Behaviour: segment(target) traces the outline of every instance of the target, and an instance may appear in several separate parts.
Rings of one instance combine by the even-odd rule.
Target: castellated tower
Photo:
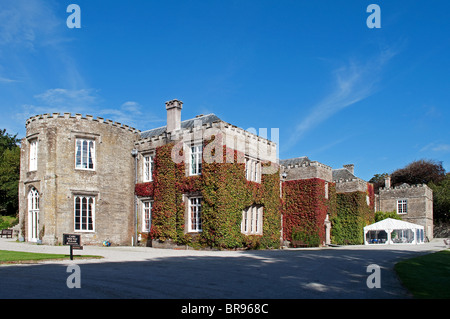
[[[135,142],[139,137],[140,132],[133,128],[98,117],[94,118],[88,115],[64,113],[52,113],[32,117],[26,121],[26,137],[21,140],[21,169],[19,185],[19,214],[21,235],[26,241],[39,242],[53,245],[62,243],[63,232],[81,234],[81,244],[98,244],[107,239],[115,244],[130,244],[133,225],[135,169],[132,151]]]

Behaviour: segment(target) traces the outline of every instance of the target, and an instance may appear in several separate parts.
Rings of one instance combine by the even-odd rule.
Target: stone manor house
[[[276,143],[223,121],[214,114],[200,115],[193,119],[181,120],[182,101],[177,100],[166,102],[167,126],[141,131],[123,124],[98,117],[56,113],[33,116],[26,121],[26,137],[21,140],[21,166],[19,188],[19,218],[20,236],[28,241],[54,245],[62,243],[63,233],[80,234],[82,244],[100,244],[106,240],[115,245],[144,245],[158,247],[181,245],[196,247],[241,248],[276,248],[298,240],[319,245],[334,243],[361,243],[362,226],[372,222],[374,210],[395,211],[405,219],[426,226],[426,235],[432,239],[432,192],[426,185],[391,188],[389,183],[375,196],[372,185],[354,175],[354,165],[348,165],[335,169],[306,157],[278,160]],[[355,225],[354,238],[344,239],[337,231],[341,226],[349,223],[350,211],[357,212],[351,222]]]

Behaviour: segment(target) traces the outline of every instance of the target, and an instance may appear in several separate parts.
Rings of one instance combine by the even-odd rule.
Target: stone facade
[[[131,153],[134,143],[139,137],[139,131],[126,125],[90,116],[82,117],[80,113],[75,115],[55,113],[32,117],[26,123],[26,136],[21,143],[21,169],[19,185],[19,215],[23,238],[30,241],[41,241],[46,244],[62,244],[62,233],[78,233],[82,235],[82,244],[97,243],[107,240],[120,244],[127,244],[131,243],[132,214],[134,203],[134,163]],[[38,204],[35,218],[31,218],[29,193],[32,190],[38,193]],[[82,146],[82,141],[90,142],[90,160],[81,153],[89,148]],[[37,142],[37,160],[30,152],[30,144]],[[88,226],[75,225],[75,209],[77,200],[79,218],[78,222]],[[92,221],[82,221],[81,218],[92,218]],[[35,167],[31,166],[31,161],[36,161]]]
[[[401,216],[402,220],[423,226],[424,226],[425,235],[431,240],[433,237],[433,192],[426,184],[411,185],[405,184],[398,186],[390,187],[390,183],[388,180],[387,185],[388,187],[379,188],[379,193],[376,198],[376,207],[377,211],[391,212],[395,211]]]
[[[190,178],[201,173],[201,164],[207,161],[232,163],[237,160],[247,188],[257,190],[262,188],[262,174],[272,174],[272,183],[276,185],[268,190],[264,197],[280,200],[283,196],[283,182],[289,182],[293,188],[298,180],[311,180],[311,207],[317,207],[316,223],[320,229],[321,239],[326,244],[330,243],[331,224],[329,219],[330,195],[360,192],[367,193],[367,202],[361,203],[373,209],[373,201],[368,199],[373,190],[368,183],[355,176],[353,163],[337,170],[306,157],[296,158],[278,161],[276,143],[226,122],[212,114],[198,116],[192,119],[181,121],[182,102],[178,100],[166,101],[167,125],[142,132],[126,125],[98,117],[56,113],[34,116],[26,121],[26,136],[21,143],[21,166],[19,186],[19,223],[22,237],[28,241],[42,242],[46,244],[61,244],[64,233],[81,234],[83,244],[99,244],[106,240],[116,245],[137,244],[142,234],[150,235],[152,224],[151,206],[154,200],[150,195],[138,195],[137,188],[152,183],[152,165],[157,149],[169,144],[173,145],[171,159],[174,163],[184,163],[184,176]],[[432,235],[432,191],[425,186],[403,187],[380,189],[376,210],[394,211],[398,199],[408,199],[408,212],[402,218],[426,226],[427,233]],[[258,198],[251,206],[243,208],[241,230],[244,235],[261,236],[264,199]],[[201,192],[183,194],[185,234],[190,232],[195,208],[189,198],[202,196]],[[282,211],[270,207],[272,233],[283,238],[285,229],[277,223],[283,220]],[[214,135],[214,140],[205,146],[202,141],[211,140]],[[228,149],[234,150],[236,154],[224,153]],[[206,158],[203,154],[216,154]]]
[[[285,173],[284,181],[307,179],[315,178],[319,178],[328,182],[332,182],[332,169],[331,167],[316,161],[311,161],[308,157],[304,157],[294,158],[295,159],[280,160],[281,170],[281,174]]]

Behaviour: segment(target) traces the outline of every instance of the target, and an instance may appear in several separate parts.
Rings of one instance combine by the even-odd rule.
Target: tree
[[[380,174],[376,174],[368,181],[373,184],[374,188],[374,191],[377,195],[379,192],[379,188],[385,186],[385,178],[390,175],[387,173],[384,173]]]
[[[444,179],[438,183],[430,182],[429,186],[433,191],[433,206],[434,220],[444,222],[450,222],[450,173],[447,173]]]
[[[18,143],[21,141],[17,138],[17,134],[13,136],[12,134],[6,133],[6,129],[2,129],[4,130],[0,130],[0,158],[5,150],[10,149],[11,149],[18,146]]]
[[[18,211],[18,185],[20,170],[20,149],[18,145],[19,139],[17,139],[17,135],[11,135],[7,133],[5,129],[0,130],[0,212],[10,215],[15,215]]]
[[[412,185],[417,184],[428,184],[432,182],[437,184],[445,178],[445,170],[442,165],[442,162],[439,162],[431,160],[426,160],[422,159],[422,160],[415,161],[402,168],[395,171],[391,174],[391,182],[392,186],[396,186],[405,183]]]

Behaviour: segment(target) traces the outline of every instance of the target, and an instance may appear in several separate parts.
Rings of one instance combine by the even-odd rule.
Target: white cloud
[[[52,112],[61,113],[68,112],[72,113],[93,114],[92,110],[95,109],[101,100],[97,95],[95,90],[91,89],[72,90],[59,88],[50,89],[40,94],[34,95],[35,102],[21,105],[21,112],[15,113],[15,118],[20,121],[23,121],[31,116],[48,113],[54,113]]]
[[[0,77],[0,82],[3,83],[10,83],[19,82],[18,80],[10,79],[11,78]]]
[[[128,101],[123,103],[120,107],[114,108],[102,109],[98,111],[101,116],[106,118],[110,118],[115,121],[134,127],[138,129],[145,130],[154,127],[154,126],[148,123],[156,123],[164,121],[152,113],[148,111],[144,111],[142,106],[140,103],[133,101]]]
[[[38,100],[47,105],[52,106],[58,106],[62,108],[76,106],[82,108],[87,106],[91,106],[98,102],[98,98],[95,94],[94,90],[90,89],[71,90],[69,89],[56,88],[54,89],[50,89],[40,94],[33,96]]]
[[[438,152],[450,152],[450,144],[436,142],[432,142],[428,144],[420,149],[420,152],[425,152],[429,151]]]
[[[300,122],[295,128],[294,132],[286,146],[290,147],[303,137],[306,133],[337,113],[346,108],[371,96],[377,89],[376,84],[380,79],[382,69],[385,65],[396,53],[390,50],[386,50],[377,57],[370,59],[364,63],[357,62],[356,60],[352,60],[334,71],[334,86],[331,92],[311,108],[310,113],[304,118]]]
[[[0,13],[0,45],[17,45],[25,47],[34,51],[37,40],[50,38],[55,35],[57,27],[61,25],[61,21],[55,15],[49,3],[43,1],[33,0],[16,0],[12,1],[2,1]]]

